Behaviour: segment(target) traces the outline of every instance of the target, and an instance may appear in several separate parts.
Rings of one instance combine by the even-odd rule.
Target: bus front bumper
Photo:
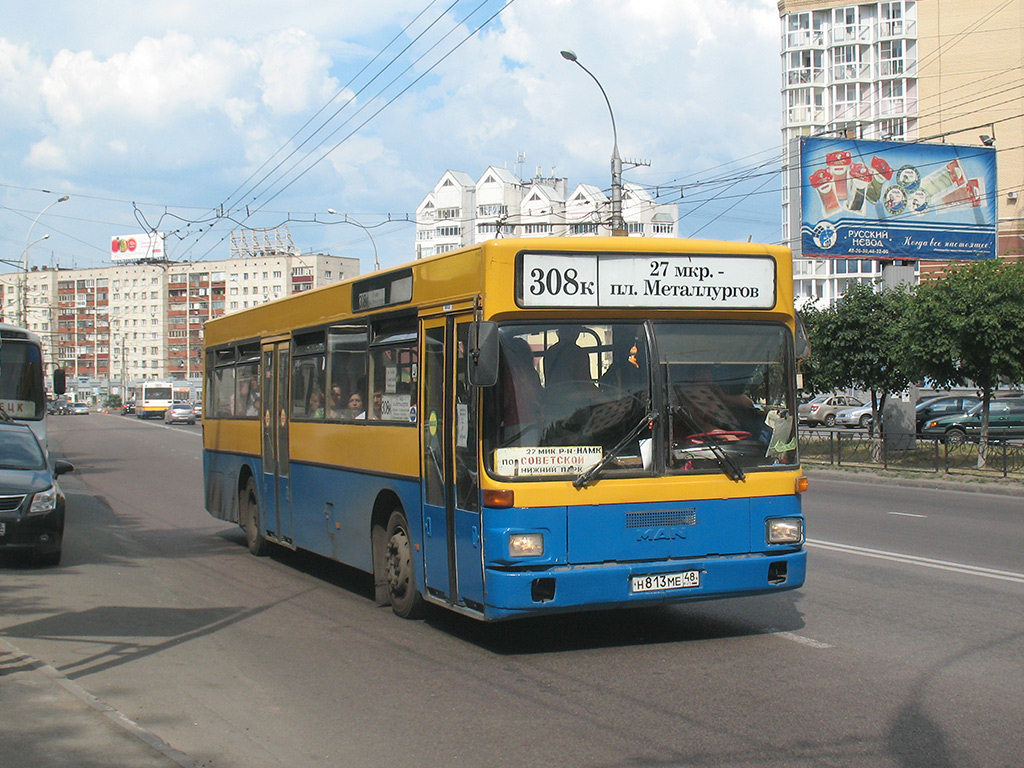
[[[803,585],[806,571],[806,549],[783,552],[652,562],[613,563],[554,567],[541,570],[511,570],[487,569],[485,619],[495,620],[585,609],[603,609],[646,606],[708,599],[744,596],[796,589]]]

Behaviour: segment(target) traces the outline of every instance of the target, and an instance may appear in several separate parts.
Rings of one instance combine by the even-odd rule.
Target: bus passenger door
[[[266,507],[263,517],[267,532],[272,539],[290,544],[292,535],[290,488],[289,427],[289,411],[290,353],[289,342],[264,344],[262,352],[262,392],[261,396],[263,495]]]
[[[443,597],[450,603],[483,610],[483,587],[481,527],[477,453],[477,413],[478,391],[467,383],[466,358],[471,317],[461,318],[448,317],[424,322],[422,337],[425,345],[423,358],[424,402],[421,411],[421,430],[423,457],[423,504],[425,588],[434,597]]]

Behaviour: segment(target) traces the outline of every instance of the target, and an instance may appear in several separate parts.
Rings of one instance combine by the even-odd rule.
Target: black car
[[[920,401],[916,407],[916,429],[919,434],[926,422],[943,417],[967,413],[981,402],[980,398],[972,396],[956,395],[936,396]]]
[[[74,467],[66,461],[58,460],[51,469],[43,449],[29,426],[0,421],[0,552],[16,550],[32,552],[42,564],[57,565],[61,558],[65,513],[65,498],[56,480],[58,475],[73,471]]]

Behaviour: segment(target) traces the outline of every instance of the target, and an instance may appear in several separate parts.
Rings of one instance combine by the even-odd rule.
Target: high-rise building
[[[502,236],[531,237],[612,235],[609,197],[593,185],[580,184],[570,192],[567,179],[537,176],[527,182],[521,181],[511,171],[491,166],[475,181],[463,171],[447,170],[417,208],[416,257],[421,258]],[[624,183],[622,199],[622,215],[629,236],[677,237],[677,205],[659,203],[640,185]]]
[[[875,140],[945,142],[953,144],[995,145],[997,152],[997,188],[998,256],[1012,258],[1024,252],[1024,109],[1024,0],[898,0],[864,3],[781,0],[783,127],[783,143],[787,155],[791,140],[806,136],[829,136]],[[829,302],[841,295],[849,282],[878,276],[877,263],[851,259],[800,259],[794,265],[797,300],[820,299]],[[799,232],[791,232],[789,206],[797,200],[793,190],[783,186],[783,240],[787,244],[799,243]],[[919,264],[922,275],[938,266],[925,260]]]
[[[203,325],[206,320],[360,274],[358,258],[317,254],[302,254],[295,250],[277,252],[272,249],[220,261],[125,263],[86,269],[56,269],[44,267],[31,270],[26,281],[24,272],[0,274],[0,321],[20,322],[25,311],[24,324],[43,338],[45,358],[51,366],[65,368],[70,382],[85,381],[102,391],[112,382],[129,383],[147,379],[185,380],[196,391],[201,388],[203,369]],[[19,290],[26,288],[24,307]]]

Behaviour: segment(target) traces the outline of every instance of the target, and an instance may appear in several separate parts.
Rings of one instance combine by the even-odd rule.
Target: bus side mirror
[[[485,322],[475,321],[471,326],[467,361],[468,367],[468,377],[471,385],[479,387],[491,387],[497,383],[499,359],[499,341],[497,325],[492,322]]]
[[[797,361],[802,362],[808,360],[811,356],[811,347],[809,338],[800,313],[795,313],[795,354]]]
[[[63,395],[66,391],[66,370],[58,368],[53,371],[53,393],[56,395]]]

